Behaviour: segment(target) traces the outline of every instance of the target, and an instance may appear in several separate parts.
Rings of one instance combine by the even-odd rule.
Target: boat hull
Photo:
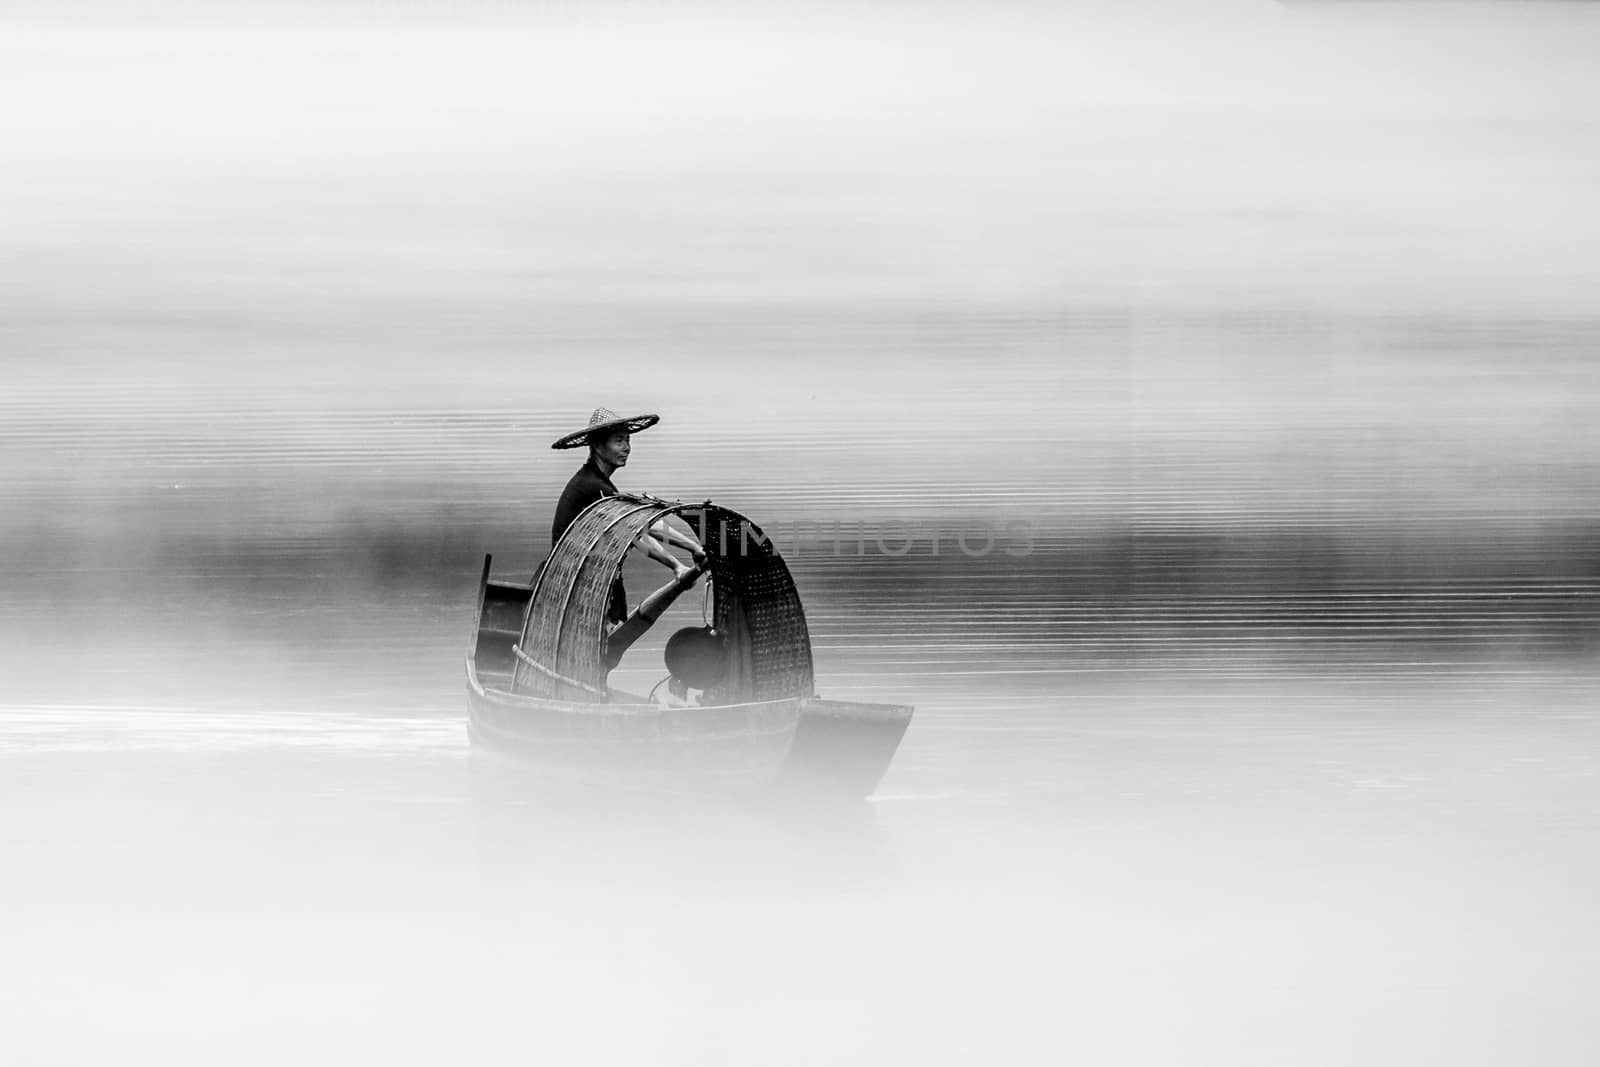
[[[911,718],[910,706],[792,698],[713,707],[668,707],[624,698],[608,703],[569,702],[518,695],[482,684],[470,654],[466,664],[470,732],[475,751],[527,765],[531,773],[547,772],[562,780],[597,780],[673,790],[784,789],[821,791],[836,796],[865,797],[878,787]]]

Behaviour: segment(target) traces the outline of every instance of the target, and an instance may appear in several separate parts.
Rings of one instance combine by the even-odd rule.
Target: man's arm
[[[635,542],[649,557],[673,570],[677,578],[683,578],[691,569],[675,556],[659,541],[648,532],[642,532]]]
[[[662,542],[668,542],[690,553],[697,567],[702,566],[707,558],[707,553],[696,538],[690,533],[678,530],[668,522],[671,516],[664,516],[653,523],[647,531],[641,533],[635,543],[653,559],[673,569],[676,576],[680,578],[689,570]]]
[[[686,524],[679,523],[684,526],[683,531],[677,528],[670,522],[676,516],[666,516],[656,521],[650,529],[650,534],[660,541],[666,541],[690,553],[697,563],[702,562],[706,556],[705,549],[687,528]]]

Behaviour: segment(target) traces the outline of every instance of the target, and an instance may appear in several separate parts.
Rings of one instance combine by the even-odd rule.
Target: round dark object
[[[688,627],[675,632],[666,643],[664,655],[667,668],[674,678],[680,679],[689,687],[702,690],[712,687],[723,680],[728,671],[728,652],[721,635],[707,627]]]

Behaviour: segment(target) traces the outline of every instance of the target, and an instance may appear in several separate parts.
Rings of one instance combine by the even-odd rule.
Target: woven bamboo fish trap
[[[712,504],[675,502],[621,493],[595,502],[570,525],[536,578],[523,623],[512,682],[512,693],[563,701],[602,702],[609,698],[606,661],[607,613],[611,587],[637,537],[660,518],[676,514],[694,530],[709,556],[709,575],[713,591],[712,624],[728,644],[730,667],[723,681],[703,696],[706,704],[730,704],[815,695],[810,637],[797,591],[786,564],[762,531],[743,515]]]

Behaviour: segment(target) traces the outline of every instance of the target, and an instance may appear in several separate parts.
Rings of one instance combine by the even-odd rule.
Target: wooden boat
[[[864,798],[877,788],[910,721],[912,707],[822,699],[815,691],[810,638],[797,590],[785,562],[759,528],[743,516],[709,502],[694,504],[625,493],[597,501],[574,521],[530,583],[494,579],[486,556],[466,669],[470,729],[475,751],[515,757],[566,777],[577,776],[672,788],[801,787]],[[671,514],[692,527],[708,555],[712,625],[728,652],[728,672],[692,706],[665,706],[653,699],[613,690],[606,684],[606,610],[612,582],[640,534]]]

